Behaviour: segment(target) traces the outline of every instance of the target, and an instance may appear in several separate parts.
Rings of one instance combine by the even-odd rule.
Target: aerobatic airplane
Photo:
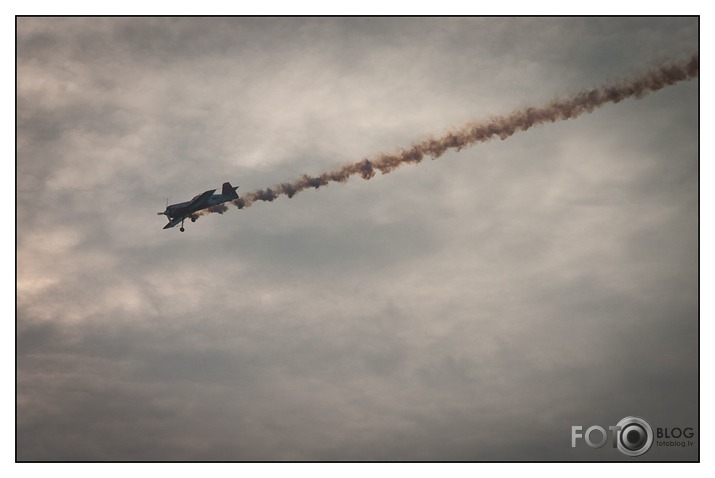
[[[238,198],[236,190],[238,186],[233,188],[229,182],[224,182],[222,189],[222,194],[213,194],[217,189],[209,190],[196,196],[190,201],[175,204],[167,206],[165,211],[157,213],[159,215],[166,215],[170,222],[163,229],[171,228],[181,223],[180,232],[186,231],[183,225],[185,218],[190,218],[193,223],[199,217],[195,214],[201,210]]]

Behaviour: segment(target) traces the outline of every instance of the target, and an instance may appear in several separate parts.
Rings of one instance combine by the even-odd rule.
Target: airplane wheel
[[[181,232],[184,232],[185,230],[184,226],[183,228],[182,226],[180,229]]]
[[[196,222],[197,218],[193,217],[191,219],[192,222]]]

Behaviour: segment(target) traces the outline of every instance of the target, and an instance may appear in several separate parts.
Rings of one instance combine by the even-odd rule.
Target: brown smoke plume
[[[617,103],[628,98],[638,98],[679,82],[697,77],[699,73],[699,54],[695,54],[687,61],[666,64],[643,73],[623,82],[616,82],[581,92],[565,99],[555,99],[545,106],[524,108],[504,117],[495,117],[482,122],[472,123],[436,139],[425,140],[397,153],[382,154],[372,159],[366,159],[317,176],[304,175],[296,180],[279,184],[271,188],[257,190],[232,201],[234,205],[240,209],[249,207],[257,201],[272,201],[282,195],[290,197],[308,188],[319,188],[333,182],[344,182],[354,175],[358,175],[367,180],[373,177],[378,171],[385,175],[404,164],[421,162],[426,155],[435,160],[448,150],[458,150],[498,137],[503,140],[516,133],[544,123],[575,118],[608,103]],[[205,212],[225,212],[225,206]]]

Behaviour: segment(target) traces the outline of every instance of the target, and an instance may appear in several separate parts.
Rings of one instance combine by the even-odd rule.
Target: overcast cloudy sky
[[[691,18],[280,19],[240,18],[18,18],[17,23],[17,459],[24,460],[632,460],[612,448],[571,447],[572,425],[609,427],[629,415],[642,416],[654,427],[694,427],[694,447],[654,447],[638,461],[698,459],[698,78],[641,98],[607,106],[576,119],[543,126],[366,180],[361,178],[188,223],[185,231],[163,230],[165,201],[179,202],[231,180],[240,194],[398,149],[472,120],[486,119],[623,77],[666,60],[687,58],[698,50],[698,20]]]

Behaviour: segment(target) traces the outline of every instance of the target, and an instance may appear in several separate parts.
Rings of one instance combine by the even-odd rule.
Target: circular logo
[[[651,427],[644,419],[637,417],[626,417],[619,421],[617,425],[619,427],[617,433],[617,446],[619,450],[626,455],[633,457],[642,455],[648,451],[652,444],[653,440],[653,433]]]

